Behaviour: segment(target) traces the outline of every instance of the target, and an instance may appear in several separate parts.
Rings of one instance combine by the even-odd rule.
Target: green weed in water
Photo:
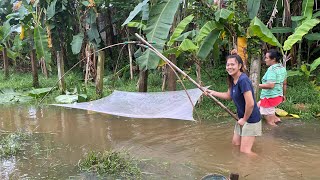
[[[132,158],[131,159],[127,153],[118,152],[114,151],[105,151],[104,153],[98,152],[91,152],[87,154],[84,158],[80,160],[78,165],[81,171],[86,172],[95,173],[99,175],[100,176],[111,176],[117,178],[136,179],[140,179],[141,177],[141,171],[136,162]]]
[[[25,145],[26,145],[26,141],[30,136],[29,134],[22,132],[18,132],[14,133],[11,133],[7,135],[3,136],[1,136],[0,145],[0,157],[3,158],[15,155],[22,151]]]

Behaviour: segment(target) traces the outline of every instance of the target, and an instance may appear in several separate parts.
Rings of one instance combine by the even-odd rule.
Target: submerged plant
[[[81,171],[95,173],[101,176],[112,176],[116,178],[136,179],[140,179],[141,175],[141,173],[140,169],[137,164],[127,153],[112,151],[106,151],[102,153],[100,152],[91,152],[87,154],[84,158],[79,161],[78,165]]]
[[[24,132],[14,132],[16,133],[11,133],[5,136],[2,136],[0,142],[0,158],[12,156],[17,154],[23,150],[24,145],[26,145],[26,140],[27,140],[29,136],[30,135]]]

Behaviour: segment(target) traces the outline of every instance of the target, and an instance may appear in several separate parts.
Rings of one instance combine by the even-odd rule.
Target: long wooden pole
[[[171,66],[177,71],[183,75],[200,89],[201,91],[206,92],[206,89],[199,84],[195,81],[183,71],[163,55],[148,42],[142,38],[139,34],[135,33],[135,34],[141,41],[142,42],[151,50],[157,55],[161,58]],[[217,104],[228,113],[236,120],[238,120],[238,117],[230,110],[225,106],[218,100],[213,96],[210,94],[206,95],[209,97]]]

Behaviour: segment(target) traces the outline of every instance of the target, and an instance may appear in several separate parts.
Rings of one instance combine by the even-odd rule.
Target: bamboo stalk
[[[148,42],[142,38],[139,34],[135,33],[135,34],[138,38],[139,39],[149,48],[157,55],[161,58],[166,62],[171,65],[174,69],[186,77],[201,90],[201,91],[206,92],[206,88],[203,87],[195,81],[183,71],[179,68],[163,55]],[[209,97],[218,105],[223,109],[236,120],[238,120],[238,117],[230,110],[225,106],[218,100],[213,96],[210,94],[206,95]]]

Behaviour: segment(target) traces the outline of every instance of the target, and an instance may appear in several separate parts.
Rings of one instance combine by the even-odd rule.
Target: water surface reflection
[[[227,176],[232,171],[240,174],[241,179],[318,179],[320,175],[318,168],[320,164],[320,126],[318,122],[306,123],[295,120],[286,120],[277,128],[271,129],[264,124],[264,133],[262,137],[257,139],[254,149],[260,156],[256,158],[250,158],[238,152],[231,144],[232,130],[234,124],[233,120],[226,120],[197,123],[188,121],[159,119],[138,119],[122,118],[80,110],[68,109],[50,106],[41,108],[12,106],[0,108],[0,127],[2,132],[13,132],[20,128],[35,133],[35,141],[32,147],[33,151],[25,157],[19,157],[3,160],[0,165],[1,179],[29,179],[67,179],[73,177],[77,178],[86,176],[79,176],[76,165],[83,154],[92,150],[101,151],[108,149],[124,149],[129,151],[131,155],[141,159],[148,159],[149,166],[145,166],[143,170],[146,174],[145,179],[199,179],[207,173],[219,173]]]

